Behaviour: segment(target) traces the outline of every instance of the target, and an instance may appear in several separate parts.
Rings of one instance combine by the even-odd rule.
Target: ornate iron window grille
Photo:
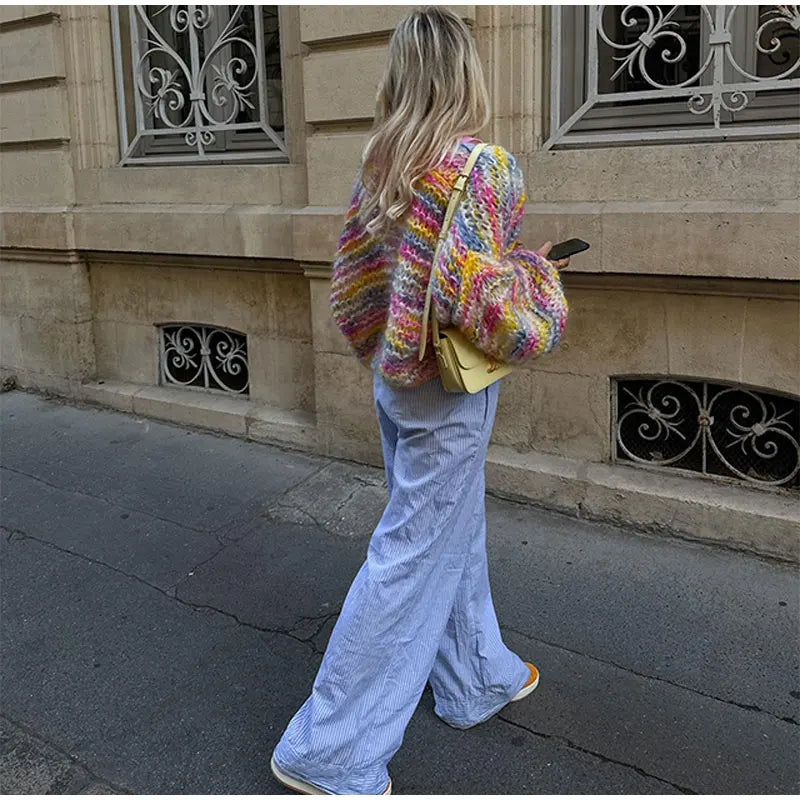
[[[612,400],[613,434],[612,461],[623,461],[731,478],[764,486],[800,488],[800,397],[768,392],[736,385],[700,381],[652,378],[615,378],[613,382]]]
[[[111,6],[122,165],[161,163],[286,160],[278,14],[278,6],[241,6],[199,5],[145,6]]]
[[[162,385],[175,385],[242,395],[249,395],[249,368],[246,336],[238,331],[205,325],[185,323],[171,323],[159,325],[159,353],[160,381]]]
[[[760,138],[800,134],[800,6],[656,6],[640,5],[552,7],[552,66],[551,133],[544,147],[654,141]]]

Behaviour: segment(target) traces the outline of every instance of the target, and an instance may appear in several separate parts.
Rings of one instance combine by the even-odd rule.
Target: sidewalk
[[[6,793],[284,794],[269,772],[269,755],[289,718],[307,696],[344,595],[360,564],[386,498],[381,470],[195,431],[99,408],[80,408],[20,391],[2,394],[2,534],[0,538],[2,621],[0,790]],[[531,696],[469,732],[450,729],[435,717],[427,688],[390,768],[396,794],[664,793],[793,793],[800,790],[800,689],[797,573],[792,566],[718,548],[573,519],[490,497],[487,501],[489,556],[495,603],[508,645],[541,668],[541,684]]]

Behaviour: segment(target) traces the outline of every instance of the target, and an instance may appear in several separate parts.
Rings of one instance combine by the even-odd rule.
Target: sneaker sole
[[[294,777],[290,776],[279,768],[276,763],[273,756],[270,762],[271,771],[276,779],[286,787],[298,793],[311,795],[332,794],[310,783]],[[381,794],[388,795],[392,794],[392,782],[390,777],[386,790]]]
[[[515,702],[520,700],[524,698],[530,694],[538,685],[539,681],[539,676],[537,673],[537,676],[533,683],[525,687],[518,692],[509,702]]]

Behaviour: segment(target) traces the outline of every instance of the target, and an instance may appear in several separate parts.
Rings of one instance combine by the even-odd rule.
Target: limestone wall
[[[98,374],[110,379],[148,385],[158,385],[158,325],[173,322],[199,322],[232,329],[247,334],[251,400],[284,409],[314,410],[313,355],[308,282],[302,274],[281,273],[255,269],[214,267],[211,261],[204,267],[179,266],[151,259],[147,266],[125,261],[112,262],[94,261],[90,262],[92,315]]]
[[[149,387],[158,383],[157,324],[177,320],[232,327],[248,334],[253,406],[315,414],[314,447],[330,454],[381,463],[368,371],[358,365],[329,316],[329,270],[361,148],[366,141],[390,31],[412,6],[281,6],[281,35],[289,153],[288,163],[120,167],[109,10],[104,6],[3,6],[0,10],[0,220],[2,224],[1,368],[24,385],[78,395],[97,380]],[[548,10],[540,6],[457,6],[473,29],[491,90],[494,116],[481,137],[507,146],[523,166],[528,197],[521,239],[530,247],[579,235],[593,245],[563,273],[572,311],[560,349],[505,378],[493,443],[517,452],[549,454],[582,463],[609,462],[611,446],[610,391],[612,376],[646,374],[716,379],[800,394],[800,246],[797,210],[800,193],[800,143],[796,140],[721,142],[546,150],[550,74],[547,56]]]
[[[64,30],[58,6],[1,6],[0,11],[0,201],[3,213],[2,244],[0,259],[0,362],[4,373],[14,374],[21,382],[66,390],[95,371],[86,268],[68,247],[68,210],[74,202],[74,192]],[[5,249],[19,240],[28,240],[36,249],[24,251]]]

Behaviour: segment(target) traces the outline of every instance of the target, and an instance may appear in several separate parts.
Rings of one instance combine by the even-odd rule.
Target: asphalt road
[[[4,793],[283,794],[269,772],[268,758],[286,723],[308,694],[338,610],[387,498],[380,470],[13,391],[1,396],[2,634],[0,773]],[[427,689],[390,766],[395,794],[662,793],[794,793],[800,791],[800,690],[797,570],[789,565],[714,547],[574,519],[491,497],[487,501],[490,566],[495,603],[506,642],[541,669],[541,684],[531,696],[468,732],[451,729],[435,717]]]

